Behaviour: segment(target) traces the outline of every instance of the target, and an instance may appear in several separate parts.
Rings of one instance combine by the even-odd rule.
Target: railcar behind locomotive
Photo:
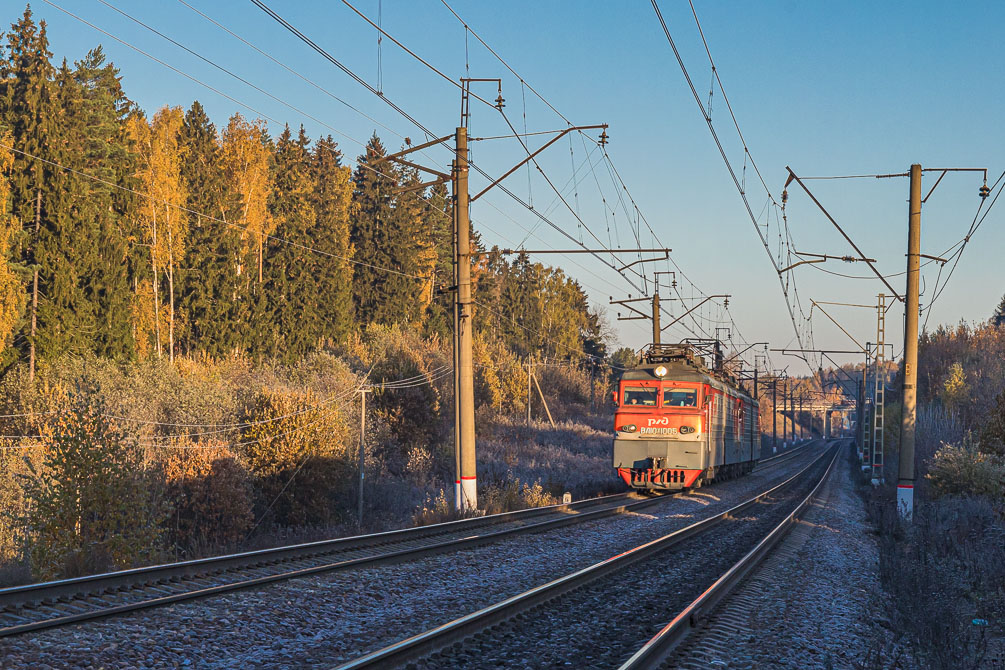
[[[713,369],[708,368],[695,346],[686,342],[672,345],[652,345],[644,351],[639,365],[623,372],[615,392],[616,411],[613,464],[621,478],[633,489],[670,490],[700,486],[704,483],[739,476],[752,470],[760,454],[760,437],[758,405],[720,365],[721,355],[716,347]]]

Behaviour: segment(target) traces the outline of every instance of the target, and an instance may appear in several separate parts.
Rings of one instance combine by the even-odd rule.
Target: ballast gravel
[[[745,509],[740,516],[724,520],[710,532],[660,552],[558,597],[502,624],[482,632],[432,657],[408,665],[409,670],[449,670],[456,668],[475,670],[520,667],[559,668],[570,665],[580,670],[605,670],[619,667],[676,613],[682,610],[784,518],[809,491],[826,467],[826,462],[815,466],[807,476],[765,501]]]
[[[4,669],[27,668],[107,669],[130,668],[278,668],[331,667],[522,592],[724,510],[797,471],[822,450],[819,445],[783,464],[757,471],[745,477],[659,501],[645,510],[531,535],[522,535],[474,549],[434,556],[403,564],[344,571],[277,583],[266,588],[244,591],[0,640],[0,660]]]
[[[882,612],[888,608],[878,575],[879,552],[874,533],[867,522],[864,502],[856,490],[858,478],[853,450],[847,446],[822,494],[779,547],[716,612],[706,630],[692,637],[678,656],[664,667],[681,670],[701,668],[826,670],[880,668],[890,670],[918,668],[905,649],[897,645]]]

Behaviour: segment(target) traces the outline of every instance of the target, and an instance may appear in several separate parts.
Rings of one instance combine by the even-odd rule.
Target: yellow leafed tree
[[[5,349],[8,344],[25,305],[26,296],[15,273],[11,269],[8,259],[14,233],[18,230],[20,223],[8,207],[10,191],[9,173],[13,163],[13,153],[5,147],[14,145],[9,131],[0,137],[0,165],[0,349]]]
[[[185,120],[180,107],[165,107],[157,112],[149,125],[141,114],[134,114],[126,123],[140,159],[137,176],[141,181],[144,191],[149,195],[139,207],[140,227],[151,254],[154,333],[157,356],[161,356],[162,347],[160,294],[159,279],[161,269],[165,272],[168,284],[168,343],[169,359],[174,360],[175,323],[174,296],[174,274],[177,263],[183,258],[189,218],[179,209],[185,205],[187,194],[179,172],[184,158],[184,147],[179,141],[179,133]]]
[[[242,234],[242,240],[255,246],[258,260],[258,282],[262,282],[263,241],[275,228],[275,223],[270,216],[267,205],[271,184],[269,165],[270,152],[265,142],[264,121],[247,122],[240,114],[234,114],[222,134],[222,156],[226,178],[231,191],[240,194],[242,203],[240,224],[248,231]],[[247,240],[246,234],[252,239]]]

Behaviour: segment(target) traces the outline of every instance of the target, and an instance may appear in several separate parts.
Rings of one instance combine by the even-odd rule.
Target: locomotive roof
[[[621,377],[622,381],[658,381],[662,380],[691,382],[708,384],[721,391],[727,390],[745,397],[750,398],[748,394],[740,388],[719,379],[708,372],[680,362],[642,364],[624,371]],[[669,370],[663,378],[655,376],[655,369],[663,364]]]

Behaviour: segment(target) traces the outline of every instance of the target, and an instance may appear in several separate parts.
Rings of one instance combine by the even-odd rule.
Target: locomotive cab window
[[[663,393],[663,407],[696,407],[698,400],[698,394],[696,389],[676,389],[666,388]]]
[[[641,387],[625,387],[624,394],[624,406],[657,406],[658,388]]]

